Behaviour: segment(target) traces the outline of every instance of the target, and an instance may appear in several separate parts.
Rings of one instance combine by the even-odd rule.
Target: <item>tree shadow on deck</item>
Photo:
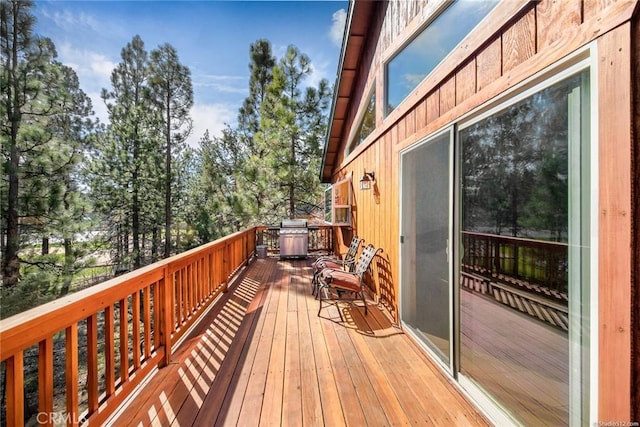
[[[200,420],[212,425],[219,413],[224,400],[225,392],[231,385],[235,365],[242,362],[241,357],[244,342],[249,342],[253,327],[252,319],[259,315],[263,301],[261,284],[269,274],[270,269],[255,265],[241,273],[230,286],[228,292],[222,295],[180,343],[168,366],[157,371],[146,383],[135,398],[112,419],[109,424],[119,425],[124,422],[130,425],[169,425],[176,422],[180,425],[194,425]],[[251,264],[263,263],[266,267],[268,261],[258,260]]]

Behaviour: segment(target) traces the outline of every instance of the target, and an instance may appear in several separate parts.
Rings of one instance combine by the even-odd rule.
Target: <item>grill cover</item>
[[[303,219],[283,219],[281,222],[281,228],[307,228],[307,220]]]

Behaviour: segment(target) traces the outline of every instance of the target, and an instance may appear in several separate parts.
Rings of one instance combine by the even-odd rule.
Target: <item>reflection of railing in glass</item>
[[[461,284],[467,289],[492,296],[498,301],[524,313],[528,314],[561,329],[568,330],[567,259],[568,245],[565,243],[549,242],[470,232],[464,231],[462,235],[463,245],[463,258]]]
[[[567,257],[568,245],[564,243],[518,238],[488,234],[463,231],[462,235],[464,252],[463,259],[463,264],[468,271],[500,278],[517,284],[524,281],[540,285],[544,289],[540,291],[536,290],[532,292],[542,292],[553,299],[566,298],[568,278]]]

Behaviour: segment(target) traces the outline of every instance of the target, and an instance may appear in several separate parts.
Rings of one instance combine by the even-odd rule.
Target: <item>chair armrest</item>
[[[325,261],[334,261],[332,262],[340,261],[340,259],[335,257],[329,256],[321,256],[315,259],[316,262]]]

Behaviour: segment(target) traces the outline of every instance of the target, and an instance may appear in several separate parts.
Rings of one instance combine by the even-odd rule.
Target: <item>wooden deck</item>
[[[407,337],[370,301],[369,315],[365,317],[362,308],[348,305],[329,306],[317,317],[318,303],[310,293],[310,260],[283,261],[271,258],[254,260],[223,297],[186,337],[174,354],[170,365],[157,371],[110,421],[111,425],[211,426],[216,425],[311,426],[470,425],[489,425],[485,420]]]

